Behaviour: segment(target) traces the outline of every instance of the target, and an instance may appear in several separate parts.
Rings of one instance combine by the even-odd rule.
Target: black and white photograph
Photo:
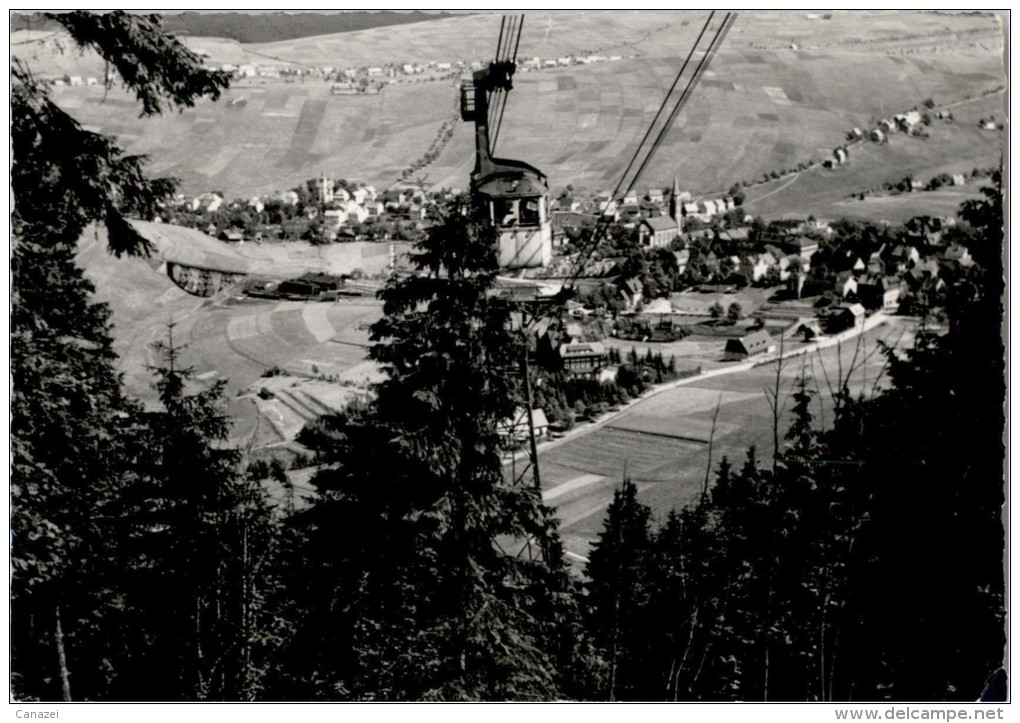
[[[1008,330],[1009,11],[739,9],[368,9],[358,10],[10,10],[9,704],[12,717],[139,721],[152,714],[215,721],[227,714],[209,703],[260,704],[236,712],[328,720],[382,709],[315,704],[416,703],[393,714],[436,716],[443,703],[684,704],[644,709],[670,721],[756,720],[780,707],[783,720],[1002,719],[1009,692]]]

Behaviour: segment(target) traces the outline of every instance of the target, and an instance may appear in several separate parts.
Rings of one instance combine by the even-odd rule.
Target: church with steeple
[[[668,215],[663,215],[643,218],[639,225],[639,241],[641,245],[650,248],[670,248],[673,242],[682,232],[682,203],[676,175],[669,200]]]

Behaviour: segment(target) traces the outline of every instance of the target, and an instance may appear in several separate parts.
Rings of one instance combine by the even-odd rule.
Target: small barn
[[[724,351],[724,361],[738,361],[775,352],[776,347],[768,333],[763,330],[759,330],[736,339],[728,339]]]

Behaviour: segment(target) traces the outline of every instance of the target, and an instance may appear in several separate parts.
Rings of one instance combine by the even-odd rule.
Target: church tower
[[[682,208],[680,198],[680,194],[677,176],[674,176],[674,181],[669,204],[669,216],[676,222],[679,234],[683,232],[682,223]]]

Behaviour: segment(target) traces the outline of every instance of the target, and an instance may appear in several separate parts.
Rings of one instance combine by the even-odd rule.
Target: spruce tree
[[[462,198],[443,209],[416,253],[417,275],[392,279],[381,293],[385,317],[373,327],[373,357],[383,365],[388,378],[375,388],[376,398],[369,408],[340,416],[318,454],[329,467],[314,479],[320,498],[300,520],[315,550],[304,563],[316,572],[305,604],[309,623],[299,634],[290,654],[310,662],[297,676],[310,694],[326,698],[479,700],[552,699],[566,696],[575,647],[563,624],[574,615],[571,589],[553,522],[533,486],[518,487],[502,467],[499,425],[517,413],[524,338],[510,328],[509,309],[490,294],[496,273],[495,234],[491,224]]]
[[[637,501],[637,488],[628,478],[614,494],[614,498],[608,509],[604,528],[593,547],[585,572],[588,577],[586,605],[589,628],[606,664],[605,685],[599,696],[608,700],[640,700],[655,696],[654,681],[647,679],[643,664],[648,651],[649,636],[643,624],[649,593],[648,577],[652,548],[649,508]]]
[[[93,288],[74,262],[75,243],[90,223],[105,223],[113,252],[144,252],[145,243],[125,218],[152,215],[159,199],[173,189],[171,181],[146,179],[142,157],[126,155],[113,139],[87,130],[51,100],[47,85],[33,77],[30,69],[16,57],[12,59],[11,123],[13,212],[12,217],[12,568],[12,690],[18,699],[95,699],[109,694],[120,671],[122,597],[120,571],[120,493],[131,477],[139,436],[136,407],[124,397],[114,364],[108,310],[92,300]],[[217,96],[227,77],[204,69],[197,56],[160,31],[158,18],[116,12],[100,15],[78,11],[46,16],[62,25],[80,47],[98,51],[142,102],[144,115],[193,104],[201,95]]]

